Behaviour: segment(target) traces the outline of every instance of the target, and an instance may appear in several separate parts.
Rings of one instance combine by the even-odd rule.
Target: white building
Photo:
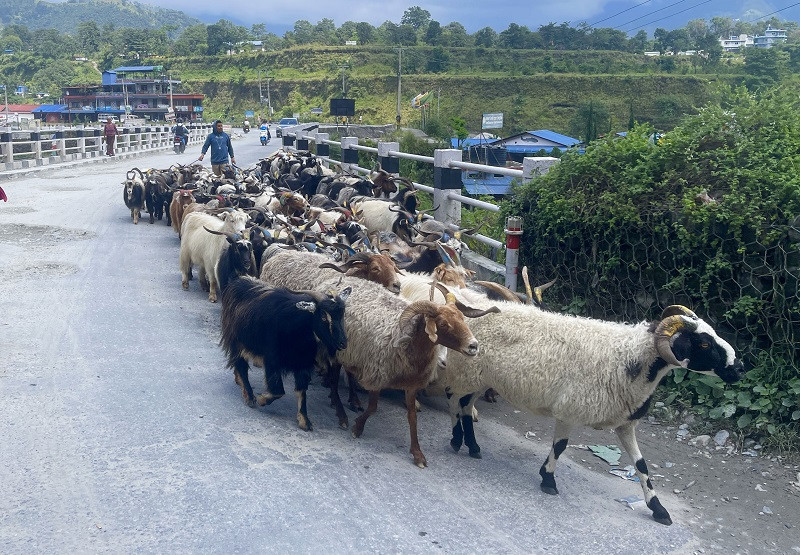
[[[766,48],[771,48],[773,45],[778,44],[785,43],[787,39],[787,31],[782,29],[774,29],[768,26],[764,35],[756,35],[753,40],[755,47]]]

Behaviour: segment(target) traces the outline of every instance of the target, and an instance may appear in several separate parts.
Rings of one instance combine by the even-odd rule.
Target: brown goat
[[[186,206],[195,202],[195,198],[191,190],[178,190],[173,193],[173,197],[169,208],[172,227],[180,237],[181,226]]]

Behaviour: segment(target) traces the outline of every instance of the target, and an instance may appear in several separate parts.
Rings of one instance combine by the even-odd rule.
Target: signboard
[[[245,110],[245,118],[253,118],[255,115],[254,111],[247,110],[246,112]]]
[[[330,99],[330,114],[333,116],[355,116],[355,99]]]
[[[345,45],[350,46],[355,46],[357,45],[357,41],[353,40],[347,40],[346,42],[345,40]]]
[[[482,119],[482,124],[481,129],[498,129],[503,127],[503,113],[484,113]]]
[[[321,114],[323,113],[323,109],[320,107],[315,107],[310,109],[310,113],[315,114]]]

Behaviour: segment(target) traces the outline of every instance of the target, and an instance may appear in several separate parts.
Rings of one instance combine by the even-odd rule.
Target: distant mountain
[[[116,27],[151,28],[157,29],[167,25],[174,25],[181,29],[202,22],[180,11],[151,6],[128,0],[68,0],[64,2],[49,2],[41,0],[0,0],[0,25],[17,24],[24,25],[30,29],[38,29],[53,28],[66,33],[74,33],[79,23],[93,20],[99,25],[110,23]]]

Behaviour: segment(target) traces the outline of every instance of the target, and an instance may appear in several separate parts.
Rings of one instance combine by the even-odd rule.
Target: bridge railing
[[[58,126],[27,130],[16,130],[0,127],[0,170],[11,170],[46,165],[54,163],[101,156],[105,151],[102,127],[78,126],[74,127]],[[173,138],[170,125],[121,126],[114,151],[122,153],[153,149],[162,149],[171,148]],[[189,144],[201,144],[211,130],[211,124],[189,124]]]
[[[394,175],[399,175],[399,160],[403,159],[432,164],[434,169],[434,185],[430,185],[413,182],[415,187],[433,195],[434,219],[444,223],[454,231],[460,229],[462,204],[497,213],[500,208],[495,204],[475,199],[461,194],[463,171],[470,170],[505,175],[524,181],[545,173],[559,160],[547,157],[524,157],[522,170],[517,169],[469,163],[462,160],[463,151],[456,149],[435,149],[433,157],[401,152],[398,142],[378,142],[377,148],[360,145],[357,137],[342,137],[340,141],[332,141],[327,133],[309,132],[297,127],[284,130],[282,139],[284,148],[288,150],[310,150],[310,143],[314,143],[316,155],[327,163],[340,166],[343,171],[368,175],[372,170],[358,166],[358,151],[377,155],[380,168]],[[521,217],[512,216],[507,218],[505,229],[505,243],[484,235],[474,234],[470,237],[497,251],[505,249],[505,267],[495,261],[472,253],[464,257],[464,263],[484,278],[502,276],[507,287],[516,292],[518,271],[518,253],[522,232]],[[330,158],[330,145],[341,147],[342,161]]]

